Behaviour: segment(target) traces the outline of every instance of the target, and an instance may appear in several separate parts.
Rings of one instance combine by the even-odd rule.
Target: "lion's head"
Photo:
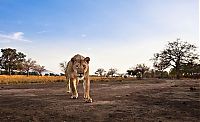
[[[72,68],[76,75],[76,77],[81,78],[79,79],[85,78],[83,77],[87,74],[85,73],[88,73],[89,69],[89,64],[90,58],[88,57],[85,58],[80,56],[75,56],[77,57],[73,57],[71,60],[72,64],[73,64]]]

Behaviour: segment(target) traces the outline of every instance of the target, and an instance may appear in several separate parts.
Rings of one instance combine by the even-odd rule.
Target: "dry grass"
[[[22,75],[14,75],[10,76],[6,75],[0,75],[0,84],[8,84],[13,83],[11,84],[24,83],[44,83],[53,82],[57,82],[64,81],[65,79],[65,77],[63,76],[27,76],[29,77]]]
[[[0,84],[10,84],[27,83],[41,83],[58,82],[62,82],[66,80],[65,77],[66,76],[28,76],[28,77],[24,75],[10,75],[12,76],[4,75],[0,75]],[[91,76],[90,78],[91,82],[102,81],[106,81],[104,82],[111,81],[120,81],[129,80],[133,80],[133,78],[129,78],[113,77],[114,78],[110,77],[109,78],[107,77],[103,77]]]
[[[130,78],[116,77],[100,77],[96,76],[92,76],[91,75],[90,80],[95,82],[98,81],[129,81],[134,79],[136,78],[132,78],[128,77]]]

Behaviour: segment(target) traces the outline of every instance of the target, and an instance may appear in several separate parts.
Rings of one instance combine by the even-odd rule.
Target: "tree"
[[[36,64],[36,61],[35,61],[30,58],[29,59],[24,61],[23,64],[23,70],[25,70],[27,74],[27,76],[29,76],[29,72],[30,70],[35,68]]]
[[[128,70],[127,69],[127,74],[131,76],[135,76],[139,79],[141,79],[142,75],[142,74],[140,69],[132,68]]]
[[[114,68],[110,68],[107,74],[107,76],[110,76],[110,74],[113,78],[114,74],[118,73],[117,72],[117,69]]]
[[[22,54],[24,53],[18,52],[16,56],[16,70],[22,71],[23,69],[23,63],[25,60],[26,55]]]
[[[98,68],[100,69],[96,69],[98,70],[94,73],[101,76],[103,76],[103,73],[106,72],[103,68]]]
[[[59,64],[62,71],[63,72],[65,73],[67,68],[67,62],[66,61],[64,62]]]
[[[128,75],[136,76],[138,79],[139,77],[139,79],[144,77],[144,73],[149,70],[149,67],[145,66],[145,64],[137,64],[136,67],[131,68],[128,70],[127,71]]]
[[[21,66],[22,62],[26,59],[23,59],[27,56],[20,52],[15,51],[17,50],[15,49],[7,48],[5,49],[1,49],[2,55],[0,58],[0,68],[2,69],[6,69],[4,70],[8,73],[7,74],[11,75],[11,72],[14,70],[18,70],[16,69],[21,68]]]
[[[154,73],[154,77],[157,78],[168,78],[169,76],[168,72],[167,71],[155,70]]]
[[[186,64],[182,64],[180,68],[181,75],[186,78],[200,78],[200,63],[188,63]],[[173,67],[172,70],[171,69],[170,74],[174,74],[173,73],[175,70]]]
[[[155,71],[156,70],[152,69],[150,71],[150,77],[153,78],[155,77]]]
[[[141,77],[143,78],[145,72],[149,70],[149,67],[145,66],[145,64],[137,64],[136,69],[141,72]]]
[[[198,59],[198,55],[199,56],[196,52],[196,46],[188,43],[189,42],[181,42],[180,39],[175,40],[177,41],[172,42],[168,42],[168,44],[164,50],[159,53],[154,54],[154,58],[152,59],[154,62],[154,67],[158,69],[159,70],[163,70],[167,68],[172,67],[175,69],[176,74],[176,78],[179,79],[180,77],[180,69],[182,64],[187,64],[189,62],[193,62]]]
[[[141,72],[137,69],[134,68],[132,69],[127,70],[127,74],[133,76],[134,76],[139,72]]]
[[[34,71],[38,72],[39,75],[42,75],[42,71],[43,72],[47,70],[43,67],[45,66],[35,65],[33,69]]]

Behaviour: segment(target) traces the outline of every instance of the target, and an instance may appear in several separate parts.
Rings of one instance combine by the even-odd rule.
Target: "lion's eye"
[[[76,65],[76,68],[78,68],[78,65]]]
[[[86,65],[83,65],[84,70],[86,67]]]

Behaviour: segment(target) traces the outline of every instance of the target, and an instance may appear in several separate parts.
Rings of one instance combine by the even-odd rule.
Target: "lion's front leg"
[[[78,98],[77,85],[76,81],[77,83],[76,79],[70,79],[70,83],[72,94],[71,98],[76,99]]]
[[[92,98],[90,96],[90,82],[89,78],[85,78],[83,85],[84,89],[84,98],[86,102],[90,102],[91,103],[92,102]]]
[[[70,79],[67,77],[66,77],[67,89],[67,93],[70,93],[71,91],[70,83]]]

